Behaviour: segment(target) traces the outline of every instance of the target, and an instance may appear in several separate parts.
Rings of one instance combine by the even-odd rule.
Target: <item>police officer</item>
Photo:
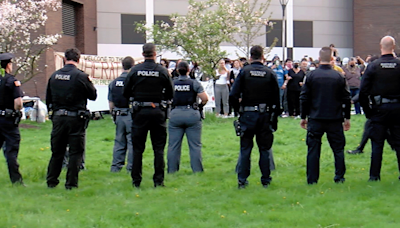
[[[379,181],[382,161],[382,156],[385,138],[389,128],[393,141],[392,146],[396,152],[399,168],[400,168],[400,89],[400,61],[394,57],[395,41],[393,37],[389,36],[384,36],[380,42],[381,52],[382,56],[378,59],[368,65],[363,77],[360,89],[359,101],[367,118],[371,119],[371,132],[374,133],[370,135],[372,146],[372,151],[369,181]]]
[[[335,173],[334,182],[341,183],[345,181],[344,175],[346,170],[344,156],[345,137],[342,129],[346,131],[350,129],[350,92],[345,78],[338,72],[332,69],[329,61],[333,60],[332,51],[329,47],[323,47],[319,53],[319,59],[320,63],[319,68],[308,73],[300,95],[301,122],[300,124],[302,128],[307,129],[307,144],[308,148],[307,163],[307,180],[308,184],[317,184],[319,177],[319,167],[321,148],[321,138],[326,131],[328,140],[334,154],[335,164]]]
[[[23,94],[20,88],[21,84],[11,73],[13,68],[12,65],[12,61],[13,55],[9,53],[0,54],[0,145],[2,146],[5,141],[5,146],[3,148],[8,167],[10,179],[13,184],[19,184],[24,186],[21,175],[19,171],[19,165],[17,160],[20,142],[20,134],[18,126],[21,116],[21,110],[23,106],[22,98]]]
[[[168,128],[169,138],[167,160],[168,158],[168,173],[173,173],[179,170],[182,140],[185,133],[186,133],[189,148],[191,167],[194,172],[202,172],[203,170],[201,151],[201,132],[202,128],[201,115],[202,107],[208,102],[208,97],[200,83],[195,79],[189,78],[189,67],[188,63],[183,61],[178,64],[177,69],[179,76],[174,82],[175,95],[174,95]],[[201,104],[197,104],[197,95],[201,100]]]
[[[109,94],[108,92],[109,107],[115,123],[116,125],[116,133],[114,146],[113,153],[113,159],[111,167],[111,172],[120,172],[125,163],[126,152],[128,149],[128,160],[126,169],[131,173],[132,167],[133,152],[132,143],[131,133],[132,123],[132,118],[129,111],[129,99],[123,96],[123,92],[125,80],[127,76],[129,70],[133,67],[134,63],[134,59],[129,56],[122,60],[123,71],[121,75],[109,84]]]
[[[154,166],[155,172],[153,177],[154,187],[164,186],[164,170],[165,166],[164,157],[164,149],[166,142],[166,128],[167,108],[164,101],[173,99],[173,86],[167,70],[160,65],[155,63],[156,55],[155,45],[152,43],[147,43],[143,45],[143,55],[145,59],[144,63],[136,65],[128,74],[125,83],[124,96],[133,99],[132,106],[132,137],[134,156],[133,154],[132,180],[134,187],[140,187],[142,179],[142,158],[148,131],[150,131],[150,135],[154,152]]]
[[[261,178],[261,182],[264,187],[268,187],[272,179],[270,175],[270,158],[268,150],[271,148],[273,141],[273,131],[277,129],[277,117],[280,113],[280,95],[278,83],[276,75],[272,70],[263,65],[263,48],[257,45],[251,48],[250,52],[251,56],[251,64],[244,67],[239,74],[237,78],[230,94],[230,99],[238,101],[241,96],[241,113],[239,118],[242,134],[240,141],[240,152],[238,166],[238,188],[245,188],[248,184],[247,178],[250,174],[250,157],[253,144],[253,138],[256,134],[256,141],[259,147],[260,157],[259,165],[262,174]]]
[[[53,127],[51,135],[51,143],[52,155],[48,166],[47,179],[47,184],[49,188],[55,188],[59,183],[58,178],[61,172],[63,160],[67,145],[69,145],[69,160],[65,186],[66,189],[78,188],[78,176],[83,154],[85,149],[85,133],[90,117],[90,112],[86,110],[87,99],[94,100],[97,98],[96,90],[91,81],[89,75],[79,70],[77,67],[80,57],[80,51],[75,48],[65,50],[65,66],[61,69],[53,73],[49,79],[47,87],[46,98],[46,102],[48,109],[52,112],[51,117],[52,117]]]

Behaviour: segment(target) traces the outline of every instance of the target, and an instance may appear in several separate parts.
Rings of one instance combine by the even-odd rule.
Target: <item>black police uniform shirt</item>
[[[300,95],[300,102],[301,118],[304,119],[308,116],[311,119],[343,120],[343,118],[350,119],[350,106],[351,108],[350,99],[351,99],[349,90],[346,79],[338,72],[332,69],[331,65],[320,65],[317,69],[308,73]],[[343,109],[343,104],[346,107]]]
[[[1,84],[0,91],[0,110],[10,109],[14,110],[14,100],[17,98],[23,97],[23,94],[21,88],[20,89],[21,84],[13,75],[6,73],[4,77],[0,77],[0,86]]]
[[[181,106],[192,105],[196,102],[197,94],[200,93],[204,92],[204,89],[201,84],[197,80],[189,78],[189,77],[185,75],[183,76],[179,76],[177,80],[176,78],[173,82],[174,84],[174,90],[175,92],[172,105],[173,107],[177,106]]]
[[[276,74],[272,70],[265,66],[260,62],[254,62],[249,65],[245,66],[240,72],[234,84],[230,94],[231,99],[233,99],[238,102],[239,98],[242,97],[241,106],[256,106],[260,104],[266,104],[270,107],[280,107],[279,88],[278,82]]]
[[[52,105],[52,110],[56,111],[60,109],[65,109],[71,111],[85,110],[87,103],[87,99],[94,100],[97,98],[97,94],[96,89],[90,80],[89,75],[78,69],[75,65],[71,64],[67,64],[61,69],[52,74],[53,75],[49,78],[46,95],[46,102],[47,106]]]
[[[370,114],[371,109],[369,105],[369,97],[380,96],[383,98],[392,99],[400,99],[400,60],[396,58],[391,54],[386,54],[388,55],[383,55],[378,59],[369,64],[363,76],[360,89],[359,101],[366,115]]]
[[[174,94],[172,82],[171,78],[169,77],[168,70],[155,62],[154,60],[150,59],[146,59],[144,63],[137,65],[130,70],[125,81],[125,86],[123,94],[126,98],[133,97],[134,101],[147,102],[152,102],[159,103],[163,100],[171,100]]]
[[[121,75],[110,83],[109,86],[108,100],[114,103],[115,107],[120,108],[129,108],[129,99],[123,96],[123,93],[125,81],[127,77],[128,72],[123,72]]]

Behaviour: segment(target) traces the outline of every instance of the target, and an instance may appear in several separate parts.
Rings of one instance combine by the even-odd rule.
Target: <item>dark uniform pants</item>
[[[17,161],[18,154],[19,150],[20,140],[20,134],[18,126],[14,125],[14,120],[9,118],[3,117],[3,115],[0,119],[0,145],[1,147],[5,141],[5,147],[3,147],[5,157],[7,162],[9,173],[10,178],[12,183],[19,182],[17,181],[22,181],[22,177],[19,171],[19,165]]]
[[[164,150],[166,142],[167,133],[166,132],[166,122],[165,113],[158,107],[154,108],[150,107],[143,107],[132,116],[132,131],[133,153],[133,164],[131,176],[134,185],[140,185],[142,178],[142,159],[148,132],[150,130],[150,136],[154,152],[154,170],[155,170],[153,178],[154,184],[162,184],[164,180],[164,170],[165,166],[164,155]]]
[[[168,128],[169,138],[167,158],[168,162],[168,173],[172,173],[178,171],[179,169],[181,153],[181,147],[184,134],[186,133],[186,137],[188,142],[189,147],[190,159],[191,167],[193,172],[202,172],[203,170],[201,148],[202,147],[201,140],[202,120],[201,122],[200,111],[189,108],[183,109],[176,108],[171,111],[169,123]]]
[[[300,91],[297,91],[287,90],[287,100],[289,115],[292,116],[296,115],[300,115]]]
[[[371,117],[371,130],[370,139],[371,137],[372,150],[370,172],[370,178],[376,180],[380,180],[380,174],[382,162],[382,156],[383,152],[384,142],[387,137],[387,132],[389,129],[391,140],[391,145],[396,152],[399,170],[400,170],[400,118],[399,120],[400,112],[400,103],[396,103],[394,104],[383,104],[377,107],[373,107],[373,114]]]
[[[345,165],[344,153],[345,139],[342,122],[341,120],[321,120],[309,119],[308,123],[307,138],[308,153],[307,158],[307,180],[308,184],[313,184],[318,182],[319,176],[320,166],[321,142],[321,138],[325,132],[327,134],[327,138],[331,148],[334,154],[335,166],[335,174],[334,181],[339,181],[344,179],[344,175],[346,170]]]
[[[54,187],[58,185],[59,181],[58,179],[61,172],[64,157],[66,150],[67,144],[69,144],[69,160],[67,173],[65,187],[69,188],[74,187],[78,187],[78,181],[79,167],[81,164],[85,146],[85,120],[78,117],[62,116],[53,116],[52,120],[53,124],[53,127],[51,135],[51,142],[52,156],[48,166],[47,181],[48,187]]]
[[[256,141],[259,148],[260,157],[259,162],[259,166],[262,174],[261,179],[261,184],[269,184],[272,179],[270,176],[270,157],[268,152],[272,145],[273,141],[273,134],[270,128],[270,116],[268,113],[250,112],[244,112],[240,117],[240,121],[241,127],[245,134],[240,138],[240,160],[238,163],[238,182],[241,184],[245,184],[250,174],[250,159],[251,153],[253,146],[253,140],[254,134],[256,137]]]
[[[131,172],[132,168],[133,157],[132,138],[131,134],[132,124],[132,118],[128,110],[124,110],[129,114],[127,116],[117,115],[115,122],[116,126],[116,130],[115,141],[113,151],[113,159],[111,167],[112,172],[120,171],[125,164],[126,154],[128,150],[128,156],[126,169]]]

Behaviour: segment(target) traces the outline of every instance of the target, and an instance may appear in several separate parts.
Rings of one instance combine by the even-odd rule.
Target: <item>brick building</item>
[[[369,54],[380,55],[380,50],[379,43],[381,38],[386,35],[391,35],[396,39],[398,44],[400,41],[400,30],[399,26],[400,22],[400,13],[399,15],[400,4],[400,0],[354,0],[353,5],[353,18],[354,28],[353,45],[354,55],[358,55],[364,58]],[[400,53],[400,49],[396,48],[396,53]]]
[[[96,0],[62,0],[62,8],[55,12],[49,12],[48,16],[48,20],[42,32],[46,34],[62,34],[62,38],[54,46],[41,56],[40,65],[42,66],[47,65],[43,73],[37,75],[29,81],[23,84],[22,88],[26,95],[31,96],[38,96],[42,99],[45,99],[45,93],[48,79],[55,70],[54,59],[54,52],[64,52],[67,48],[76,47],[86,54],[97,54],[97,5]]]

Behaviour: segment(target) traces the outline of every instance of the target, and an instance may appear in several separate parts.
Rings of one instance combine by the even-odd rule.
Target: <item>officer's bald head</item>
[[[382,38],[380,43],[381,49],[382,54],[392,54],[395,48],[395,39],[391,36],[386,36]]]
[[[325,47],[321,48],[321,49],[319,53],[319,59],[321,64],[330,64],[330,62],[332,59],[333,58],[332,53],[332,49],[329,47]]]
[[[156,48],[154,44],[155,43],[147,43],[143,45],[143,51],[142,55],[146,58],[151,58],[155,57],[156,53]]]

